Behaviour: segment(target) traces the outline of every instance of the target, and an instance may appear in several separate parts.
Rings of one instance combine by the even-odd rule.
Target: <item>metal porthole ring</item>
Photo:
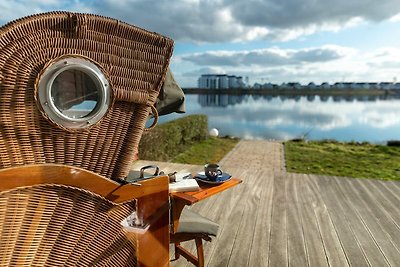
[[[47,63],[36,79],[35,84],[35,98],[36,102],[40,108],[42,115],[56,126],[64,130],[72,132],[73,131],[87,129],[101,121],[110,109],[113,103],[113,91],[107,76],[108,76],[99,64],[91,59],[81,55],[67,54],[54,59]],[[70,70],[76,70],[82,72],[90,77],[95,86],[100,98],[96,103],[96,105],[88,114],[78,118],[69,117],[61,113],[57,106],[53,102],[51,95],[52,86],[56,78],[62,73]]]

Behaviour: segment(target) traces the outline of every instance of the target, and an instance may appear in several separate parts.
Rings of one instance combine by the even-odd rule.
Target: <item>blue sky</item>
[[[29,14],[58,10],[92,13],[112,17],[151,31],[156,32],[175,39],[175,49],[171,67],[176,79],[182,87],[196,87],[199,75],[206,73],[224,73],[248,77],[251,84],[258,82],[280,83],[285,82],[317,83],[328,82],[367,82],[400,81],[399,69],[400,65],[400,0],[301,0],[133,0],[77,0],[73,1],[55,0],[33,0],[21,1],[0,0],[0,25]]]

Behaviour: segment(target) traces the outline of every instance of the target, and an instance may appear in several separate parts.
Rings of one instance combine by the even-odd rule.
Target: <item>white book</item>
[[[192,178],[191,177],[190,173],[177,173],[176,176],[176,182],[170,183],[169,186],[169,191],[172,192],[180,192],[193,191],[197,191],[199,190],[199,186],[196,180]],[[191,178],[186,178],[189,177]]]

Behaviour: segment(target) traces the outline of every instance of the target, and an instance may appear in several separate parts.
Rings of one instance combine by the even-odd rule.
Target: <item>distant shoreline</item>
[[[215,89],[193,88],[183,88],[184,94],[198,94],[211,95],[215,94],[232,95],[273,95],[271,96],[288,95],[313,96],[313,95],[334,96],[371,96],[400,95],[400,90],[394,90],[372,89],[347,89],[349,90],[341,89],[261,89],[245,88],[223,89]]]

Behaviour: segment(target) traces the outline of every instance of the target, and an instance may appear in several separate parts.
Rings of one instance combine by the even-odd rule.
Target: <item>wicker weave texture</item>
[[[133,156],[137,149],[149,112],[159,93],[173,49],[173,41],[160,35],[152,33],[114,19],[88,14],[79,14],[64,12],[52,12],[26,17],[12,22],[0,28],[0,169],[19,165],[53,163],[76,166],[92,171],[109,178],[122,178],[127,175]],[[89,58],[103,69],[112,87],[113,104],[103,119],[97,124],[87,129],[75,131],[68,131],[52,124],[42,113],[35,99],[35,81],[48,62],[66,54],[79,55]]]
[[[122,220],[134,211],[135,202],[130,202],[116,205],[101,197],[84,190],[72,187],[59,185],[40,185],[40,186],[20,188],[4,192],[0,196],[0,266],[137,266],[136,247],[136,235],[130,234],[128,238],[120,223]]]

